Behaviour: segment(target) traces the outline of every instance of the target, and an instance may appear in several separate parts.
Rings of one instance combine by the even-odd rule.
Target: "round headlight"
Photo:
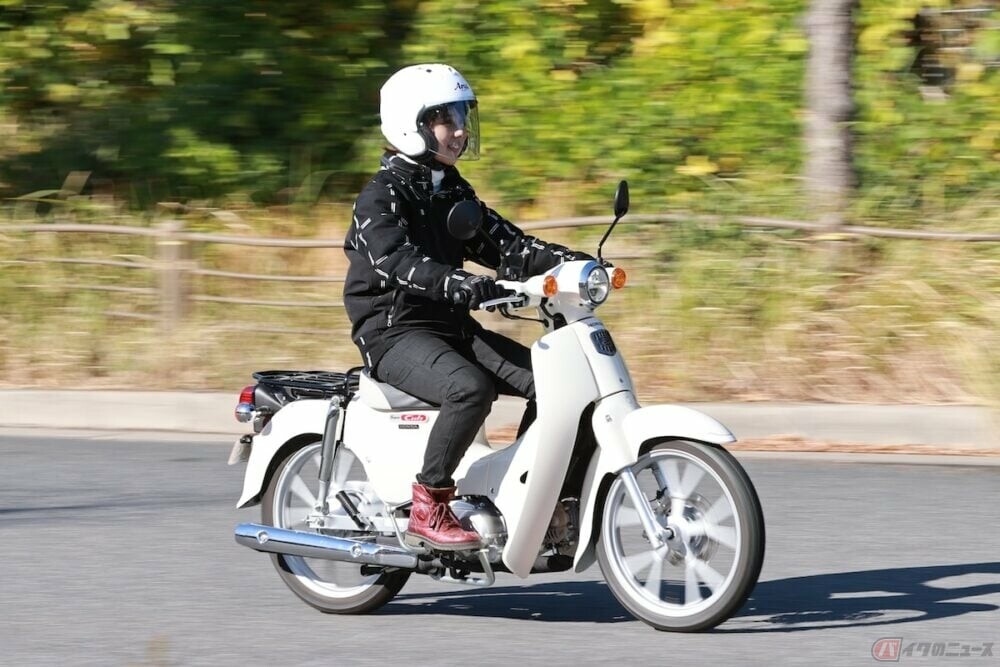
[[[586,284],[586,294],[583,296],[595,305],[599,305],[605,301],[608,295],[610,288],[610,282],[609,277],[606,271],[603,267],[598,266],[591,269],[587,277]]]

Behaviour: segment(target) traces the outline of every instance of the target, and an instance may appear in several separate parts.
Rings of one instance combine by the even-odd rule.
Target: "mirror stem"
[[[617,216],[612,223],[602,238],[598,246],[597,254],[597,258],[599,262],[603,263],[602,252],[602,248],[605,242],[609,236],[611,232],[623,216]]]

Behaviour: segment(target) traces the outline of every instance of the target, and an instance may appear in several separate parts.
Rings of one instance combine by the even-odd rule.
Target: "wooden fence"
[[[190,311],[192,303],[202,302],[290,308],[336,308],[344,306],[340,301],[310,300],[304,301],[255,299],[197,294],[190,291],[191,278],[199,276],[225,278],[246,281],[268,281],[298,283],[337,283],[345,281],[343,276],[256,274],[225,271],[201,267],[192,259],[191,244],[197,243],[282,248],[343,248],[343,239],[290,239],[224,235],[186,231],[180,220],[164,220],[151,227],[69,223],[0,225],[0,235],[17,233],[100,234],[126,235],[150,238],[156,250],[153,261],[134,261],[49,257],[26,258],[21,261],[115,267],[150,271],[155,274],[155,287],[138,287],[115,285],[69,284],[67,288],[148,295],[158,297],[159,315],[152,315],[115,311],[107,314],[127,318],[158,320],[165,329],[172,330]],[[959,242],[1000,242],[1000,234],[905,230],[865,226],[840,226],[833,232],[817,223],[760,217],[730,217],[676,213],[666,214],[631,215],[621,224],[646,224],[692,222],[703,224],[735,223],[751,227],[807,231],[816,239],[839,239],[856,236]],[[607,216],[569,218],[518,224],[525,232],[609,225]],[[270,327],[245,327],[250,330],[284,333],[325,334],[326,330],[280,329]],[[616,259],[638,258],[647,255],[618,255]]]

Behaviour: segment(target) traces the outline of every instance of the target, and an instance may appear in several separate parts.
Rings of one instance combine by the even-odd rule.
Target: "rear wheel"
[[[280,554],[271,554],[272,561],[285,584],[305,602],[325,613],[360,614],[375,610],[387,603],[397,594],[409,577],[410,570],[397,570],[365,575],[358,564],[345,562]],[[291,530],[315,532],[362,541],[373,541],[376,536],[366,531],[346,529],[335,530],[314,528],[308,520],[314,514],[318,491],[321,442],[316,441],[305,445],[289,454],[274,473],[262,499],[262,518],[264,524]],[[344,518],[345,512],[335,497],[338,491],[345,490],[362,512],[367,508],[380,503],[371,490],[364,468],[351,451],[341,445],[335,459],[328,501],[332,518]]]
[[[644,531],[621,476],[610,485],[604,506],[598,548],[598,562],[613,595],[636,617],[659,630],[696,631],[711,628],[726,620],[745,602],[756,583],[763,560],[765,538],[762,511],[753,485],[736,459],[725,450],[697,443],[672,442],[659,445],[644,455],[631,467],[641,492],[658,525],[673,535],[655,549]]]

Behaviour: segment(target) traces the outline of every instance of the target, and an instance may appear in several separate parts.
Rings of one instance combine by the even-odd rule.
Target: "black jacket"
[[[474,191],[454,167],[446,167],[439,192],[433,193],[431,169],[388,153],[381,160],[382,167],[361,192],[355,203],[353,219],[345,240],[345,250],[350,263],[344,287],[344,305],[352,324],[352,337],[362,354],[366,367],[373,370],[395,336],[411,329],[427,329],[459,338],[477,325],[464,307],[454,305],[453,297],[461,281],[471,274],[461,269],[466,259],[496,270],[501,260],[497,247],[507,256],[511,269],[502,277],[519,278],[538,274],[566,260],[589,257],[530,237],[480,202],[483,210],[483,230],[493,241],[497,248],[478,235],[466,243],[451,236],[446,229],[447,215],[454,204],[465,199],[479,202]]]

